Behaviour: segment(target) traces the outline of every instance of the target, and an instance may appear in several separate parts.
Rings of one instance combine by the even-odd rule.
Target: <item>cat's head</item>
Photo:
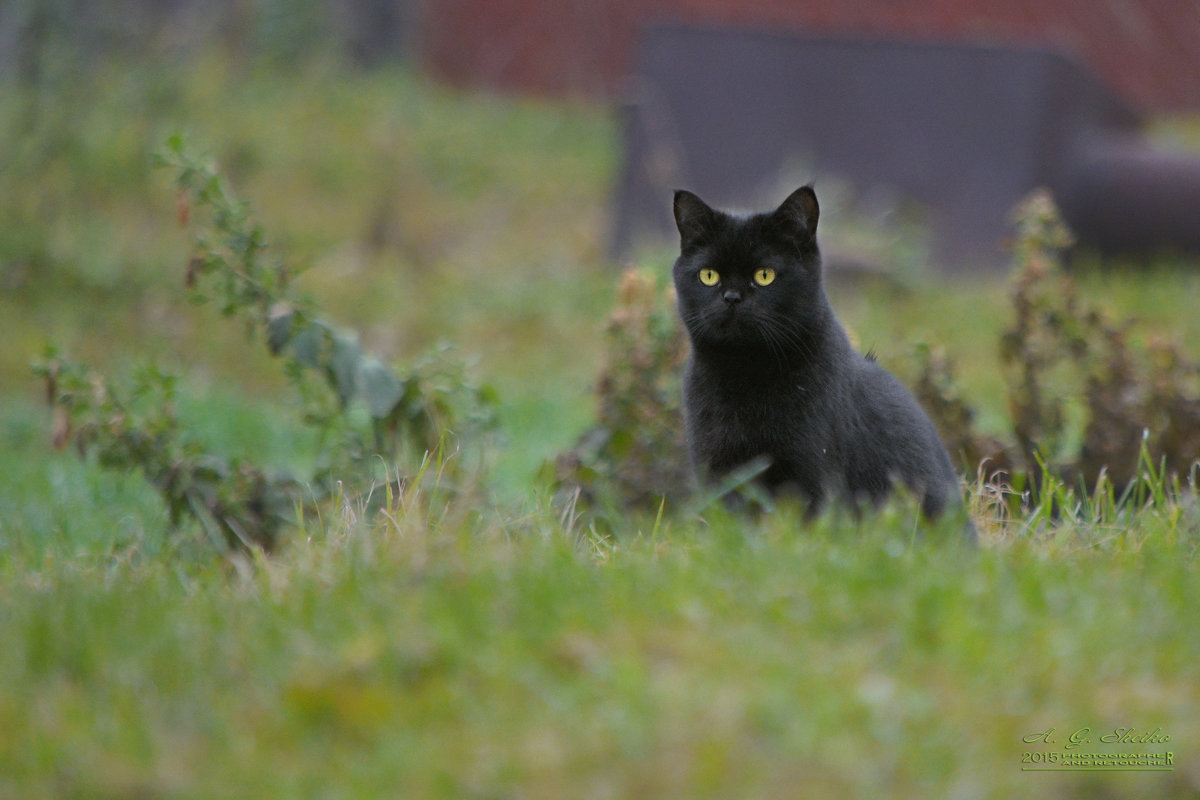
[[[805,349],[807,333],[819,328],[826,308],[821,283],[820,257],[815,237],[819,211],[816,195],[809,185],[794,191],[775,211],[739,217],[709,207],[702,199],[687,191],[675,192],[674,214],[681,239],[681,251],[673,270],[680,315],[695,346],[779,353]]]

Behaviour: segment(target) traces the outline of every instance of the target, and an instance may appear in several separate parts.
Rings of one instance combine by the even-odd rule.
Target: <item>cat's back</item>
[[[942,451],[936,430],[914,397],[901,381],[877,362],[872,355],[864,356],[856,353],[847,365],[845,408],[853,410],[857,425],[864,428],[874,442],[893,444],[913,441],[926,445],[936,444],[936,451]]]
[[[855,409],[855,429],[850,435],[854,442],[851,451],[860,465],[873,464],[874,468],[860,467],[864,472],[872,469],[890,473],[890,477],[901,477],[912,486],[919,486],[940,496],[951,487],[957,487],[957,477],[935,427],[910,391],[893,375],[869,356],[857,356],[847,378],[852,397],[847,404]]]

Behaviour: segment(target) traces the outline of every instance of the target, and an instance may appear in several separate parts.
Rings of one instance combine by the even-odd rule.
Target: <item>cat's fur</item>
[[[702,480],[713,481],[756,461],[767,465],[757,479],[769,492],[797,492],[815,513],[829,499],[879,504],[898,480],[916,494],[926,517],[933,518],[961,500],[958,479],[934,427],[909,392],[871,357],[855,353],[824,292],[820,257],[815,236],[820,207],[814,191],[808,185],[794,192],[773,212],[738,217],[711,208],[690,191],[675,192],[674,213],[681,238],[681,253],[673,267],[679,312],[693,345],[684,376],[684,405],[687,440],[693,466]],[[701,270],[715,270],[720,280],[711,287],[701,282]],[[766,286],[755,283],[756,271],[774,270],[773,279]]]

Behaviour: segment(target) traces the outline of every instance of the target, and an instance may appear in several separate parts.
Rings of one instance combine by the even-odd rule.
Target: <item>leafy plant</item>
[[[1011,474],[1013,467],[1012,455],[1000,438],[979,434],[976,429],[977,412],[967,399],[955,377],[955,366],[945,347],[918,343],[912,349],[910,369],[916,376],[909,381],[915,395],[938,429],[940,437],[956,465],[972,471],[982,471],[989,476],[999,472]]]
[[[228,460],[211,453],[184,428],[174,410],[178,379],[153,366],[139,368],[126,385],[116,385],[95,371],[67,361],[51,348],[34,371],[46,381],[47,399],[54,407],[53,444],[60,449],[73,444],[81,456],[94,456],[101,467],[117,470],[140,469],[159,493],[168,509],[170,525],[178,526],[187,515],[198,520],[213,544],[223,551],[231,547],[268,549],[274,545],[279,529],[303,508],[308,491],[303,483],[287,472],[269,472],[239,459]]]
[[[186,513],[198,518],[216,542],[243,547],[272,547],[289,515],[294,521],[304,485],[312,501],[321,502],[341,483],[341,491],[369,492],[380,460],[418,462],[424,454],[445,447],[447,435],[466,439],[490,429],[495,398],[488,387],[475,384],[444,346],[406,370],[397,370],[363,349],[357,334],[323,319],[315,302],[296,291],[292,269],[269,253],[266,234],[211,166],[191,154],[180,137],[170,139],[160,162],[176,171],[178,221],[185,226],[202,214],[208,223],[200,228],[183,280],[193,302],[217,304],[223,316],[242,322],[249,337],[260,337],[270,352],[283,360],[283,368],[304,407],[303,421],[319,430],[324,460],[318,474],[304,484],[288,474],[270,474],[250,464],[218,458],[189,436],[174,413],[173,400],[178,379],[152,367],[139,371],[128,388],[119,386],[51,350],[34,371],[46,381],[48,401],[56,407],[55,444],[73,442],[82,454],[95,452],[102,465],[117,469],[140,468],[164,498],[175,526]]]
[[[1048,192],[1036,191],[1014,209],[1015,236],[1012,287],[1013,324],[1000,337],[999,354],[1005,374],[1012,443],[1006,446],[992,437],[980,436],[973,428],[974,413],[955,386],[950,363],[932,350],[923,355],[917,390],[950,446],[972,459],[988,458],[987,474],[1001,472],[1018,479],[1036,494],[1047,469],[1064,482],[1094,491],[1108,481],[1122,491],[1134,481],[1147,458],[1175,476],[1187,473],[1200,453],[1200,364],[1188,360],[1175,343],[1153,336],[1145,347],[1137,347],[1134,321],[1113,319],[1104,309],[1086,303],[1064,267],[1062,253],[1074,241]]]
[[[629,507],[656,508],[665,496],[679,497],[688,490],[688,469],[683,432],[679,378],[687,353],[686,338],[676,320],[671,290],[664,291],[653,274],[630,269],[621,275],[616,304],[605,329],[605,354],[596,389],[597,421],[578,441],[575,447],[556,458],[552,473],[561,493],[576,494],[587,503],[614,504]]]

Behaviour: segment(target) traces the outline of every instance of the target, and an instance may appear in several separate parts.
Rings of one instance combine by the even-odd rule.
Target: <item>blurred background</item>
[[[676,22],[824,34],[851,34],[924,40],[961,40],[1007,46],[1054,47],[1077,57],[1139,111],[1155,113],[1200,111],[1200,88],[1186,77],[1200,69],[1200,54],[1194,45],[1200,35],[1200,9],[1190,0],[1114,0],[1098,4],[1087,0],[1015,0],[1011,2],[936,0],[863,0],[856,2],[765,0],[608,0],[596,3],[510,0],[428,0],[422,4],[422,52],[436,73],[454,81],[491,87],[606,97],[617,96],[634,61],[641,27],[651,23]]]
[[[80,57],[123,56],[178,58],[192,56],[220,40],[240,57],[304,58],[316,51],[336,51],[360,65],[409,58],[456,85],[605,99],[617,96],[634,61],[641,27],[669,21],[763,29],[982,42],[1057,48],[1077,57],[1139,111],[1154,113],[1200,111],[1200,90],[1186,77],[1200,68],[1200,55],[1194,46],[1200,33],[1200,10],[1189,0],[1116,0],[1099,4],[1082,0],[984,2],[863,0],[855,3],[766,0],[606,0],[602,2],[554,2],[550,0],[205,0],[106,0],[102,2],[7,0],[0,11],[0,64],[28,78],[37,73],[45,47],[71,47]]]
[[[195,404],[247,422],[232,435],[198,415],[227,446],[289,459],[294,445],[263,408],[283,383],[276,364],[208,309],[188,306],[182,282],[191,236],[177,224],[174,189],[152,161],[168,136],[179,132],[211,157],[263,222],[275,252],[305,270],[304,285],[383,357],[405,360],[444,339],[473,357],[504,400],[501,419],[509,444],[499,473],[515,488],[542,460],[570,442],[591,418],[603,322],[613,300],[618,266],[633,263],[665,278],[672,260],[668,191],[685,184],[715,203],[765,207],[814,178],[823,202],[822,239],[835,275],[835,303],[864,346],[897,360],[914,341],[946,342],[984,416],[999,428],[1004,409],[993,339],[1002,326],[1008,209],[1027,191],[1048,182],[1081,239],[1080,264],[1095,256],[1119,268],[1082,273],[1083,287],[1132,313],[1151,313],[1160,333],[1195,342],[1200,132],[1200,8],[1194,0],[820,1],[722,0],[442,0],[323,2],[316,0],[2,0],[0,16],[0,383],[9,447],[32,446],[41,434],[28,362],[52,341],[83,361],[120,368],[140,359],[165,359],[186,372]]]

